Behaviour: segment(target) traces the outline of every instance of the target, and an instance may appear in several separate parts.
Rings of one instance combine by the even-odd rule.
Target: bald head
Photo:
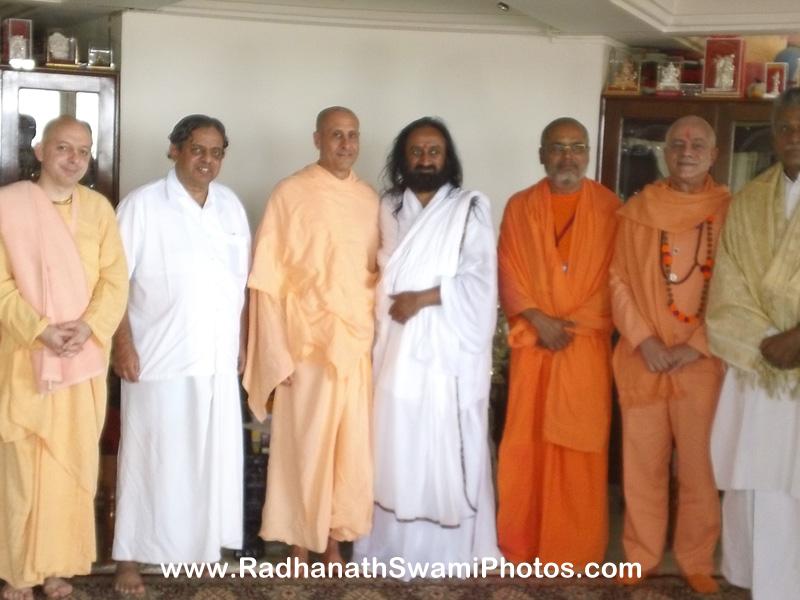
[[[92,131],[89,125],[84,121],[79,120],[70,115],[62,115],[46,123],[42,136],[42,143],[46,142],[52,135],[55,131],[65,126],[79,126],[85,129],[91,139],[92,137]]]
[[[358,120],[354,112],[348,108],[341,106],[332,106],[324,109],[319,112],[316,119],[315,131],[320,132],[322,131],[328,118],[341,113],[349,116],[353,119]]]
[[[665,140],[668,144],[670,140],[674,136],[675,132],[686,127],[692,127],[703,133],[706,137],[708,142],[712,147],[716,147],[716,135],[714,130],[706,120],[696,115],[687,115],[676,120],[666,132]]]
[[[584,125],[574,118],[568,117],[561,117],[552,121],[546,126],[542,132],[540,140],[540,146],[544,147],[548,140],[548,136],[556,129],[563,126],[567,126],[579,129],[582,133],[584,140],[584,142],[588,144],[588,132]]]

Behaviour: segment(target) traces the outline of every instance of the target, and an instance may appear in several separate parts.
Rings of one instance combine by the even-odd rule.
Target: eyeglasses
[[[547,152],[551,154],[566,154],[568,151],[575,155],[580,155],[584,154],[588,151],[589,147],[587,144],[583,143],[561,144],[563,143],[551,143],[545,147]]]

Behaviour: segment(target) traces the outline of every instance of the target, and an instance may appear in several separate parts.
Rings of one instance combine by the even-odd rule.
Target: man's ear
[[[313,134],[313,139],[315,147],[319,150],[320,148],[320,133],[316,130]]]

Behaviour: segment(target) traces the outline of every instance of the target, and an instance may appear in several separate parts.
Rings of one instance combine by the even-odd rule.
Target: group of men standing
[[[555,119],[542,133],[539,156],[547,177],[508,200],[496,248],[489,201],[482,193],[462,188],[462,169],[453,139],[442,121],[428,117],[409,123],[396,138],[386,166],[387,190],[382,199],[352,171],[359,152],[359,121],[350,109],[334,106],[319,113],[313,138],[320,159],[275,186],[252,246],[245,212],[233,191],[215,182],[229,143],[222,122],[193,114],[174,126],[168,154],[175,166],[164,178],[129,193],[114,215],[107,201],[78,184],[89,165],[91,133],[84,124],[65,116],[49,124],[35,153],[42,163],[40,180],[0,189],[0,480],[0,540],[2,600],[30,600],[37,584],[53,599],[73,591],[64,577],[87,572],[94,557],[93,497],[97,474],[97,441],[104,414],[106,367],[113,335],[112,365],[123,380],[117,519],[113,555],[118,562],[115,587],[120,594],[144,595],[139,563],[216,562],[222,548],[242,545],[242,445],[238,375],[243,374],[251,411],[263,421],[273,391],[271,447],[261,537],[290,543],[294,558],[343,562],[339,542],[356,540],[355,557],[414,562],[464,562],[503,555],[511,561],[569,562],[578,567],[603,560],[608,538],[607,471],[612,376],[616,378],[623,421],[624,550],[648,575],[659,566],[667,536],[671,462],[679,480],[673,552],[686,581],[696,592],[714,593],[713,552],[721,532],[717,487],[723,490],[723,574],[735,584],[753,588],[756,598],[789,598],[800,582],[800,464],[798,458],[800,367],[800,90],[790,90],[777,99],[772,129],[779,162],[734,198],[708,175],[717,155],[714,130],[698,116],[679,119],[667,132],[664,149],[669,175],[622,205],[612,192],[585,178],[590,151],[586,129],[572,118]],[[488,434],[489,379],[498,294],[509,323],[510,395],[497,472],[498,511],[495,506]],[[622,335],[612,354],[611,333]]]

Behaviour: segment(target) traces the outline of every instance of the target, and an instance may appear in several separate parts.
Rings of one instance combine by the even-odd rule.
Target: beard
[[[428,169],[417,169],[403,173],[403,179],[406,186],[415,192],[431,192],[437,190],[449,181],[449,176],[443,169],[439,171]]]

